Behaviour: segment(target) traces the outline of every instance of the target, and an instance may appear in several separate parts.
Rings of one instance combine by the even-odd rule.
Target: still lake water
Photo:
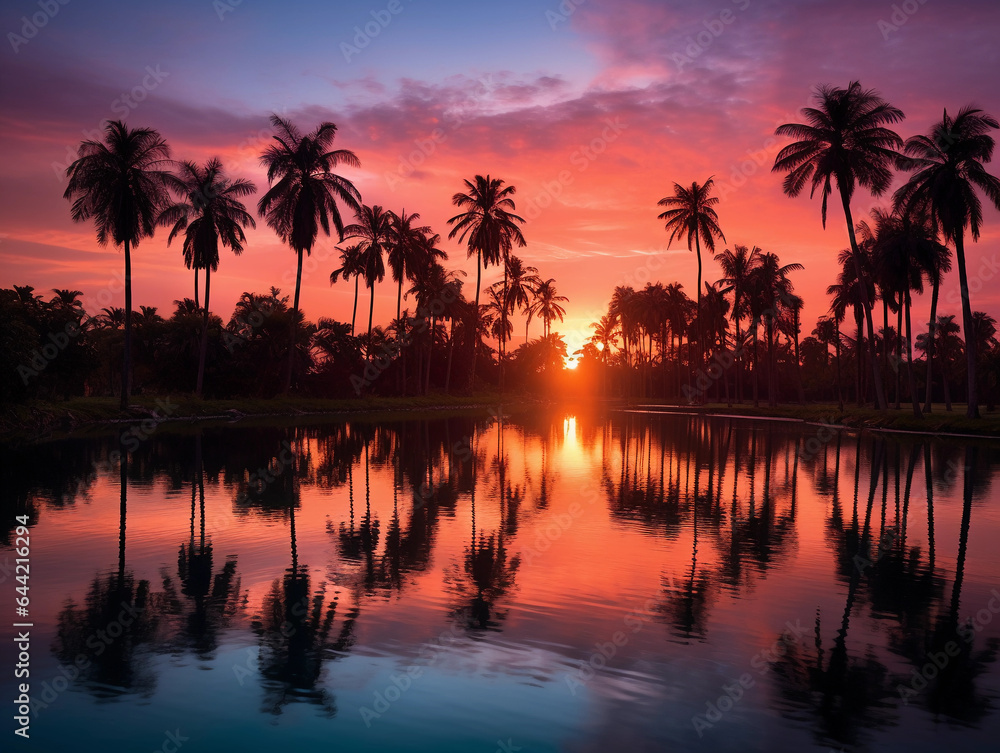
[[[843,432],[803,424],[626,412],[597,415],[541,412],[497,422],[474,414],[398,421],[365,419],[292,426],[160,427],[123,462],[113,462],[118,438],[71,439],[8,452],[3,464],[2,597],[13,613],[16,514],[30,517],[31,738],[9,745],[33,751],[482,751],[885,751],[994,750],[1000,727],[1000,524],[997,444]],[[10,737],[14,655],[5,640],[3,686]]]

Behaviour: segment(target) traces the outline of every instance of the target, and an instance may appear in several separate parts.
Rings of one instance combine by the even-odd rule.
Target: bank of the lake
[[[774,407],[716,403],[692,406],[653,400],[602,400],[562,399],[512,394],[487,393],[472,395],[433,394],[424,396],[329,399],[289,396],[261,399],[201,399],[191,396],[134,396],[128,411],[122,412],[115,397],[74,398],[66,401],[39,401],[0,408],[0,443],[21,443],[78,432],[149,420],[192,423],[298,419],[317,420],[336,415],[354,416],[368,414],[386,417],[396,414],[464,410],[496,411],[501,404],[505,414],[554,404],[589,408],[632,409],[765,418],[778,418],[843,426],[848,428],[949,435],[1000,437],[1000,412],[983,412],[981,419],[966,419],[964,405],[955,404],[951,413],[936,404],[934,412],[917,420],[908,406],[884,411],[846,406],[842,411],[836,404],[787,404]]]

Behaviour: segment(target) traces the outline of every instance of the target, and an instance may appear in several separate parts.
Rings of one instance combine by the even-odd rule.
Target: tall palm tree
[[[857,278],[864,283],[865,277],[861,266],[850,203],[857,185],[867,189],[877,197],[888,189],[892,179],[892,167],[898,156],[896,150],[902,146],[902,139],[886,126],[904,119],[903,112],[882,99],[876,91],[863,89],[855,80],[845,89],[823,84],[815,92],[816,107],[803,108],[802,113],[807,122],[783,124],[776,129],[776,135],[799,139],[780,150],[771,171],[788,173],[782,188],[789,197],[797,197],[807,182],[811,184],[810,197],[820,188],[822,195],[821,219],[826,227],[827,201],[836,182],[845,214],[851,248],[854,252]],[[859,287],[867,326],[877,408],[884,410],[887,406],[878,368],[871,299],[867,283]]]
[[[361,239],[359,244],[360,263],[362,274],[370,291],[370,304],[368,330],[368,345],[366,349],[366,362],[371,360],[371,337],[373,314],[375,284],[383,280],[386,272],[384,255],[392,243],[391,213],[384,211],[381,206],[362,205],[356,214],[357,222],[343,228],[344,237],[357,237]]]
[[[966,349],[968,384],[967,418],[979,417],[976,383],[977,360],[974,339],[969,336],[973,326],[972,312],[965,258],[964,237],[966,228],[970,228],[973,241],[978,241],[982,224],[982,204],[976,190],[981,190],[993,206],[1000,210],[1000,179],[986,172],[984,165],[992,160],[995,141],[989,132],[1000,127],[999,121],[977,108],[966,106],[952,119],[945,110],[941,121],[935,124],[928,135],[914,136],[906,141],[904,151],[908,158],[900,160],[900,167],[915,174],[893,195],[896,204],[928,211],[945,241],[954,243],[960,281]]]
[[[158,217],[158,224],[172,227],[167,240],[168,246],[179,233],[184,232],[184,257],[192,259],[195,267],[205,269],[205,301],[195,394],[202,395],[207,346],[210,305],[210,272],[217,270],[219,262],[219,241],[237,256],[243,252],[245,240],[244,226],[256,227],[255,221],[240,199],[254,193],[257,187],[247,179],[231,180],[226,176],[220,159],[212,158],[203,167],[191,162],[182,162],[173,187],[180,196],[180,200],[164,209]]]
[[[124,248],[125,275],[124,344],[122,364],[120,406],[123,411],[127,408],[130,388],[129,379],[131,368],[131,250],[144,238],[152,236],[159,211],[168,201],[170,154],[169,147],[157,131],[147,128],[129,129],[122,121],[113,121],[106,124],[104,142],[89,140],[80,143],[78,159],[67,168],[68,184],[63,197],[72,200],[71,217],[76,222],[95,220],[99,245],[106,246],[109,240]]]
[[[719,282],[724,286],[722,292],[733,292],[732,318],[735,326],[735,343],[741,343],[740,322],[748,312],[745,296],[749,279],[760,260],[761,250],[755,246],[749,249],[746,245],[736,244],[732,250],[726,249],[720,254],[715,255],[715,261],[722,267],[723,277]],[[737,399],[741,404],[743,399],[742,378],[737,383]],[[742,377],[743,350],[737,350],[737,360],[739,367],[739,373]]]
[[[782,265],[777,255],[770,252],[761,253],[759,264],[753,269],[751,288],[765,326],[768,367],[768,401],[771,406],[777,405],[777,380],[774,347],[775,326],[782,309],[786,309],[792,296],[793,285],[786,275],[793,271],[802,271],[804,267],[797,263]]]
[[[526,314],[526,333],[525,342],[528,342],[528,328],[531,318],[532,297],[541,281],[536,267],[525,265],[519,257],[512,255],[508,258],[506,271],[508,280],[506,299],[509,314],[513,314],[519,309],[524,310]]]
[[[690,251],[694,245],[698,263],[697,284],[696,311],[701,310],[702,264],[700,245],[704,243],[707,250],[714,253],[716,237],[725,242],[725,238],[718,224],[718,216],[714,207],[719,203],[719,199],[710,195],[714,184],[713,177],[709,177],[702,185],[694,181],[689,188],[674,182],[674,195],[662,198],[657,205],[669,208],[657,217],[665,222],[665,229],[670,232],[668,247],[675,239],[686,240]],[[699,366],[701,366],[701,355],[704,351],[703,337],[699,324],[698,337]]]
[[[332,171],[340,165],[358,168],[361,162],[351,150],[331,149],[338,127],[330,122],[323,122],[311,133],[303,136],[295,125],[273,113],[269,121],[277,131],[273,138],[276,143],[269,145],[261,156],[261,163],[266,167],[270,188],[258,203],[258,212],[278,235],[297,255],[296,283],[289,329],[289,350],[284,385],[285,392],[291,388],[296,339],[295,332],[299,324],[299,304],[303,253],[310,255],[320,229],[329,236],[331,220],[341,242],[345,235],[338,200],[355,212],[360,209],[361,195],[352,182]]]
[[[918,418],[922,415],[919,403],[912,363],[913,336],[911,322],[911,292],[922,292],[922,262],[937,257],[942,247],[937,241],[933,231],[923,218],[912,211],[906,212],[898,208],[891,213],[877,208],[871,212],[874,224],[873,237],[873,259],[877,276],[890,286],[891,292],[897,297],[905,319],[907,351],[906,364],[907,376],[914,416]]]
[[[569,300],[566,296],[558,295],[555,286],[555,278],[550,278],[538,284],[535,293],[535,301],[532,307],[532,313],[541,317],[543,321],[543,336],[548,337],[551,323],[556,317],[561,323],[564,319],[565,308],[560,304]]]
[[[945,275],[952,271],[951,255],[950,250],[944,244],[936,243],[932,246],[924,246],[920,261],[921,267],[932,287],[930,314],[928,326],[931,337],[927,340],[928,347],[925,354],[926,366],[926,392],[923,413],[932,413],[933,362],[935,345],[934,328],[936,324],[937,308],[940,286]]]
[[[351,335],[355,335],[356,316],[360,279],[363,275],[361,244],[353,244],[343,248],[338,247],[340,254],[341,266],[333,271],[330,276],[331,285],[336,284],[341,277],[346,281],[352,277],[355,281],[354,302],[352,312]]]
[[[512,197],[517,192],[514,186],[505,186],[502,179],[476,175],[473,183],[465,179],[466,193],[455,193],[452,198],[452,204],[466,211],[449,219],[447,223],[454,226],[449,234],[449,240],[457,236],[460,241],[467,241],[467,254],[470,258],[475,252],[477,259],[477,283],[475,303],[475,331],[472,338],[473,352],[470,380],[470,389],[474,386],[476,359],[475,344],[477,340],[479,308],[482,269],[491,264],[499,264],[506,259],[515,244],[522,248],[527,244],[518,225],[526,221],[514,213],[516,207]]]
[[[392,279],[398,285],[396,318],[400,319],[403,282],[408,279],[413,282],[415,270],[425,267],[428,249],[433,248],[439,256],[445,253],[433,247],[438,236],[430,237],[432,232],[430,226],[413,226],[414,222],[420,219],[419,213],[406,214],[405,209],[398,215],[389,211],[390,231],[391,235],[387,250],[387,259]]]

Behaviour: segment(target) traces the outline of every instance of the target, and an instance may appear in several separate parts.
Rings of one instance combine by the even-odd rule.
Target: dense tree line
[[[964,248],[966,234],[977,240],[983,223],[981,194],[1000,210],[1000,180],[985,171],[996,144],[990,132],[1000,127],[996,118],[970,106],[935,123],[927,134],[904,140],[889,127],[903,119],[903,112],[854,81],[846,89],[823,85],[815,91],[815,106],[802,110],[806,122],[781,125],[775,133],[796,139],[777,154],[773,170],[786,173],[783,192],[795,198],[808,184],[811,196],[820,193],[822,222],[826,225],[828,199],[836,190],[844,210],[850,246],[838,254],[839,276],[828,288],[832,305],[806,339],[800,341],[802,304],[788,277],[800,264],[781,264],[776,254],[740,244],[715,255],[722,277],[702,288],[701,247],[714,251],[716,238],[725,241],[711,192],[713,181],[674,186],[674,195],[661,200],[670,241],[684,240],[699,258],[696,296],[692,302],[679,283],[650,283],[642,291],[619,286],[583,353],[586,367],[614,375],[611,381],[626,395],[658,396],[695,402],[752,398],[756,406],[763,392],[772,406],[782,399],[872,402],[879,409],[909,401],[916,418],[931,411],[935,398],[951,410],[953,399],[967,401],[967,417],[978,418],[981,399],[992,409],[997,398],[1000,357],[995,318],[972,307]],[[850,201],[859,187],[878,197],[887,192],[895,176],[894,167],[909,177],[893,194],[890,207],[873,209],[870,218],[854,221]],[[936,313],[942,280],[953,268],[951,244],[959,274],[963,324]],[[913,325],[913,297],[926,287],[932,291],[926,332]],[[882,328],[875,329],[878,307],[882,314]],[[854,327],[844,325],[850,313]]]

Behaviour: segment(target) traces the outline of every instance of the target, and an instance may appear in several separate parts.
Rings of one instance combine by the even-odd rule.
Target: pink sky
[[[5,73],[0,87],[3,170],[0,179],[0,285],[30,284],[43,293],[56,286],[82,290],[88,310],[122,303],[115,276],[123,268],[120,249],[98,247],[92,226],[72,223],[55,165],[64,165],[85,131],[128,111],[128,123],[160,129],[177,158],[201,160],[218,154],[232,173],[267,185],[256,158],[269,136],[267,113],[276,110],[309,131],[323,119],[338,123],[338,146],[356,151],[363,168],[344,170],[368,203],[419,214],[446,237],[451,195],[478,172],[515,184],[528,246],[517,253],[570,298],[562,331],[572,349],[579,346],[617,284],[680,281],[691,296],[695,293],[696,258],[681,244],[668,249],[656,202],[680,184],[715,176],[721,200],[718,210],[727,242],[753,244],[807,267],[792,278],[805,303],[803,336],[829,307],[825,289],[836,277],[836,254],[848,244],[843,216],[833,205],[827,230],[820,226],[819,200],[787,199],[770,167],[781,144],[772,137],[775,125],[795,118],[818,83],[845,85],[854,78],[879,91],[908,115],[897,130],[905,137],[925,131],[940,114],[971,102],[1000,115],[996,36],[1000,8],[987,2],[887,4],[729,0],[713,5],[632,0],[575,4],[521,4],[445,14],[445,5],[409,4],[354,58],[340,54],[366,13],[342,8],[340,24],[321,33],[294,15],[240,5],[222,20],[193,4],[158,10],[97,8],[95,17],[69,3],[20,49],[3,51]],[[227,316],[242,290],[293,289],[294,256],[261,221],[242,257],[224,256],[212,286],[212,309]],[[182,264],[180,244],[167,248],[165,232],[142,242],[134,257],[134,305],[155,305],[168,316],[174,299],[192,295],[192,275]],[[329,274],[337,265],[335,241],[323,238],[303,279],[302,306],[307,316],[350,320],[354,284],[329,285]],[[974,308],[1000,316],[995,267],[1000,268],[1000,215],[989,209],[982,239],[967,250]],[[388,281],[376,290],[375,323],[385,324],[395,312],[395,288]],[[474,295],[475,267],[457,242],[444,240],[450,267],[465,269]],[[961,314],[956,271],[943,288],[940,314]],[[16,31],[34,6],[23,4],[0,15],[0,28]],[[145,81],[144,99],[129,110],[120,95]],[[879,202],[860,192],[853,201],[856,219]],[[718,279],[718,268],[706,253],[705,280]],[[927,296],[917,302],[915,324],[926,319]],[[499,277],[494,267],[484,275],[484,285]]]

